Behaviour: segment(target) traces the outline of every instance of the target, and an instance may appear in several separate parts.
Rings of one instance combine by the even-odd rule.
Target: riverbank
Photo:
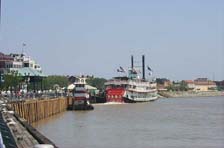
[[[205,97],[220,96],[224,96],[224,92],[222,91],[212,91],[202,92],[186,91],[161,91],[160,93],[159,91],[159,95],[162,97],[169,98],[179,98],[194,97]]]

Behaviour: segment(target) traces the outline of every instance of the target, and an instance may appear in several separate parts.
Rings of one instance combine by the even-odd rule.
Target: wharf
[[[25,120],[21,118],[16,114],[15,115],[13,111],[7,111],[5,110],[0,113],[0,128],[2,135],[3,142],[6,148],[31,148],[38,145],[43,144],[48,144],[54,146],[52,147],[56,147],[53,142],[52,142],[40,133],[30,125]]]
[[[5,123],[5,118],[3,116],[1,111],[0,114],[0,131],[1,135],[0,133],[1,144],[0,142],[1,146],[0,147],[3,147],[3,145],[7,148],[9,147],[13,148],[17,148],[17,146],[14,138],[9,127],[8,128],[6,121]]]
[[[7,100],[3,100],[1,97],[0,102],[1,100],[0,107],[0,147],[11,148],[37,148],[45,146],[47,148],[57,148],[57,146],[51,141],[39,132],[29,124],[27,120],[23,118],[14,111],[13,112],[11,106],[6,105],[7,103],[8,105]]]
[[[1,113],[0,129],[2,126],[3,130],[0,131],[3,137],[3,142],[7,148],[31,148],[37,145],[44,144],[52,145],[48,148],[58,147],[55,144],[31,126],[31,124],[38,121],[49,117],[65,111],[70,108],[74,109],[73,101],[71,97],[60,97],[58,98],[51,98],[19,100],[10,101],[5,98],[0,98],[0,107]],[[86,104],[88,105],[82,106],[78,106],[82,108],[74,108],[77,109],[86,110],[93,109],[93,106]],[[4,129],[7,129],[7,133],[6,133]],[[6,146],[8,144],[11,146]],[[1,138],[0,143],[1,145]]]
[[[2,118],[1,123],[6,125],[5,126],[7,129],[8,127],[8,132],[10,136],[10,140],[8,141],[4,139],[5,133],[2,133],[3,138],[3,142],[6,146],[7,147],[12,147],[12,143],[13,145],[13,147],[24,148],[28,147],[32,147],[37,144],[38,144],[38,142],[20,123],[12,114],[6,111],[1,113]]]

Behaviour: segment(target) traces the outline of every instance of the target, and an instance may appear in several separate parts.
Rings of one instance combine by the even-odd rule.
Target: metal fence
[[[0,98],[4,98],[10,101],[22,100],[33,99],[42,99],[49,98],[47,99],[51,98],[66,97],[72,95],[66,92],[58,92],[54,91],[52,92],[31,92],[23,93],[7,92],[8,93],[2,92],[0,94]]]

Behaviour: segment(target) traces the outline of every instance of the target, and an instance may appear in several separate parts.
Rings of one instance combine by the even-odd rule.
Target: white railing
[[[76,87],[75,90],[78,91],[85,91],[87,90],[83,87]]]
[[[152,92],[156,92],[158,90],[154,89],[150,89],[148,90],[141,88],[143,89],[138,89],[140,88],[136,89],[130,88],[126,90],[136,92],[142,92],[142,93],[146,92],[144,93],[148,92],[148,93]]]
[[[128,84],[128,81],[124,81],[116,80],[112,80],[114,81],[109,81],[104,84],[107,85],[123,85]]]
[[[140,86],[145,87],[143,86],[152,87],[156,87],[156,83],[145,82],[139,81],[141,80],[137,81],[131,80],[126,81],[118,80],[113,80],[106,82],[105,85],[127,85],[136,86]]]
[[[77,97],[84,97],[88,98],[89,96],[89,94],[87,93],[75,93],[74,96]]]

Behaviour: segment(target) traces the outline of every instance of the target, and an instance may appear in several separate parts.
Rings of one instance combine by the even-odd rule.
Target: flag
[[[121,72],[125,73],[124,67],[123,69],[120,65],[119,69],[117,69],[117,72]]]
[[[125,72],[125,69],[124,71],[123,67],[120,66],[120,68],[121,72]]]
[[[153,70],[148,66],[147,67],[149,71],[151,71]]]

